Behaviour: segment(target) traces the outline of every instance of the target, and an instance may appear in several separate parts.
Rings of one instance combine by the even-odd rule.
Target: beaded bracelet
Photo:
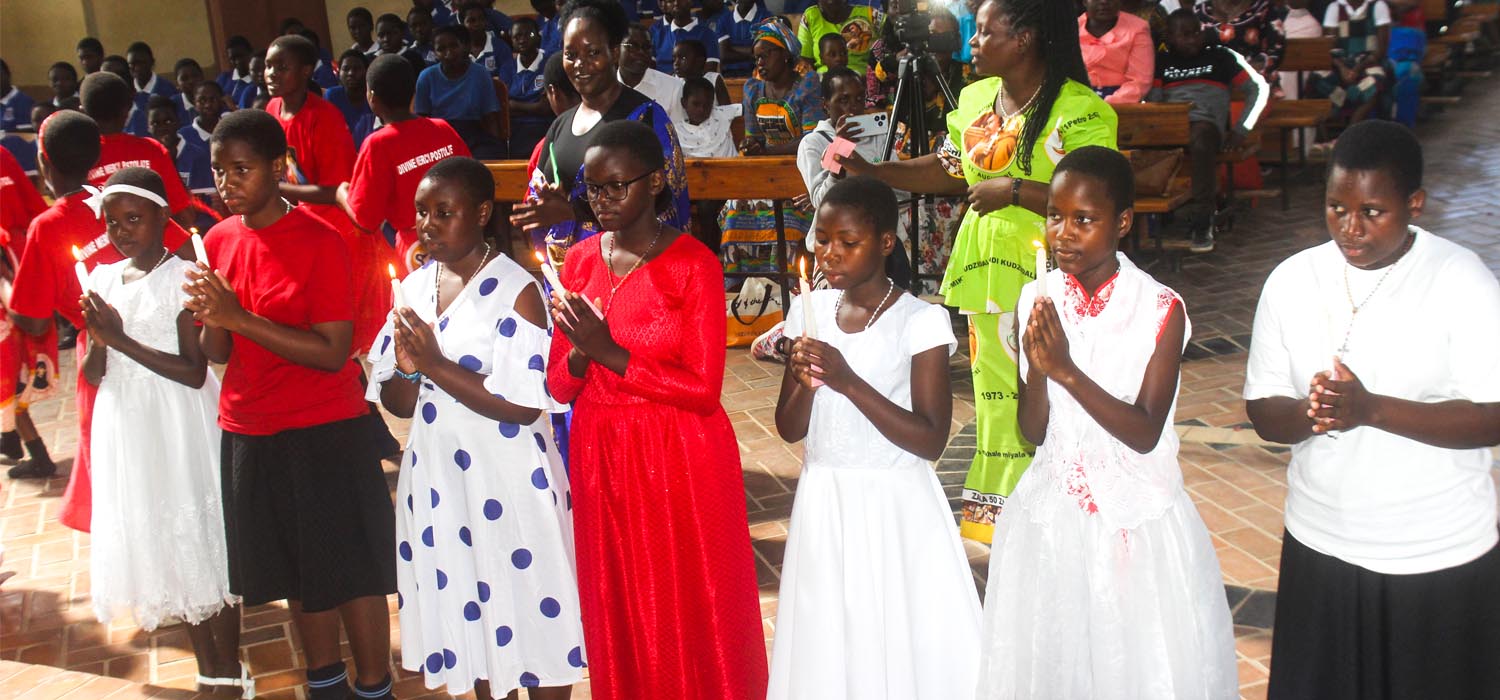
[[[408,381],[415,382],[419,382],[423,377],[422,373],[419,372],[409,373],[404,372],[398,368],[393,368],[396,375]]]

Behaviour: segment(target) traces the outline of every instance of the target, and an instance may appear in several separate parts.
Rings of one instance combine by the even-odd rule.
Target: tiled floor
[[[1177,273],[1160,263],[1147,268],[1184,295],[1194,326],[1194,344],[1184,365],[1177,416],[1184,480],[1212,534],[1238,620],[1267,619],[1278,570],[1286,449],[1263,444],[1248,427],[1239,395],[1255,301],[1269,269],[1291,253],[1322,240],[1321,185],[1308,178],[1294,190],[1293,212],[1280,212],[1274,200],[1240,213],[1236,226],[1213,255],[1189,257]],[[146,697],[167,688],[190,689],[195,670],[184,632],[171,628],[145,633],[123,622],[107,628],[93,621],[88,593],[88,537],[59,526],[56,514],[66,475],[44,482],[0,482],[0,540],[7,550],[3,569],[17,572],[0,595],[0,696],[25,698]],[[1427,148],[1429,207],[1421,223],[1476,250],[1495,272],[1500,268],[1500,136],[1500,89],[1494,80],[1471,87],[1464,104],[1428,122],[1420,130]],[[781,368],[756,362],[743,351],[731,351],[722,399],[739,436],[768,644],[774,627],[779,569],[800,463],[800,446],[783,444],[773,431],[773,409]],[[263,698],[301,698],[303,676],[284,607],[264,606],[246,611],[243,644]],[[974,415],[965,359],[959,356],[953,366],[955,383],[954,440],[936,469],[951,497],[961,484],[974,441],[964,430]],[[1242,697],[1264,698],[1270,650],[1270,631],[1256,627],[1237,627]],[[66,469],[75,444],[72,393],[33,409],[51,450]],[[396,689],[402,698],[447,696],[424,690],[420,677],[402,673]],[[967,543],[978,586],[988,569],[985,547]],[[22,664],[41,664],[148,685],[124,684]],[[586,683],[575,690],[574,698],[589,698]],[[399,629],[393,652],[399,660]],[[406,425],[391,421],[399,434]]]

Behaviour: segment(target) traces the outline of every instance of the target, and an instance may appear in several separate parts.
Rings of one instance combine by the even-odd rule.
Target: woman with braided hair
[[[975,71],[983,77],[961,91],[958,107],[947,115],[947,140],[930,156],[870,164],[853,155],[842,160],[852,174],[873,174],[893,187],[913,192],[967,196],[968,208],[958,231],[941,288],[946,303],[968,316],[976,414],[977,450],[964,487],[962,535],[989,544],[996,517],[1034,454],[1034,448],[1021,434],[1016,421],[1018,381],[1015,312],[1021,286],[1035,278],[1035,246],[1045,240],[1043,228],[1048,183],[1056,164],[1068,152],[1084,146],[1116,147],[1116,114],[1090,88],[1077,37],[1077,26],[1071,3],[1048,0],[983,0],[977,9],[976,32],[970,43]]]

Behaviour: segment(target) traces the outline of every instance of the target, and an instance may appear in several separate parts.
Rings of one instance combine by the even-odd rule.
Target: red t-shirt
[[[88,184],[102,188],[110,176],[119,170],[129,167],[145,167],[154,170],[162,179],[165,186],[169,211],[179,212],[191,205],[191,198],[178,172],[174,157],[159,143],[153,140],[122,133],[102,135],[100,156],[95,167],[88,172]]]
[[[206,249],[216,269],[224,275],[247,311],[284,326],[305,330],[318,323],[354,320],[351,257],[337,230],[300,205],[267,229],[247,229],[237,217],[229,217],[213,227],[205,238]],[[265,435],[353,418],[367,411],[359,381],[360,369],[351,360],[335,372],[325,372],[291,362],[243,336],[235,335],[221,390],[219,426],[239,434]]]
[[[10,239],[7,243],[18,256],[23,253],[27,232],[31,221],[47,209],[47,204],[35,188],[14,156],[7,149],[0,149],[0,227]]]
[[[353,139],[342,113],[335,107],[320,97],[309,93],[302,108],[289,119],[282,119],[282,98],[272,98],[265,109],[279,120],[285,132],[288,145],[288,181],[298,184],[309,184],[327,187],[335,187],[349,179],[355,162],[355,153]],[[336,205],[311,205],[312,212],[337,227],[342,225],[341,219],[348,219]]]
[[[467,145],[447,122],[439,119],[417,117],[404,121],[388,124],[370,134],[361,146],[350,183],[348,203],[355,216],[355,223],[369,231],[379,231],[383,222],[389,222],[397,232],[397,253],[409,272],[422,264],[420,249],[416,247],[414,194],[422,178],[435,163],[447,157],[471,155]]]
[[[74,270],[72,247],[77,246],[82,254],[87,268],[120,261],[124,258],[108,240],[104,223],[85,203],[87,193],[77,192],[64,197],[33,220],[27,234],[28,242],[16,274],[10,309],[21,315],[36,318],[50,318],[55,311],[81,329],[84,325],[78,302],[82,292]],[[163,234],[164,246],[175,251],[187,241],[189,235],[174,222],[169,220]]]

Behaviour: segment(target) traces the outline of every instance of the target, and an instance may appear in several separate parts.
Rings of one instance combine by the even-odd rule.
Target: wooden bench
[[[807,192],[794,156],[686,159],[686,175],[688,191],[693,200],[768,199],[775,202],[778,260],[788,260],[788,241],[781,207],[785,202]],[[529,175],[526,161],[485,161],[486,165],[496,180],[494,199],[499,202],[518,202],[525,198]],[[782,289],[783,308],[789,308],[790,300],[789,288],[795,284],[798,275],[788,268],[778,273],[725,273],[730,278],[767,277],[776,278]]]
[[[1117,140],[1119,149],[1128,155],[1130,150],[1147,149],[1168,149],[1185,150],[1190,138],[1190,125],[1188,117],[1191,106],[1187,103],[1134,103],[1114,106],[1118,121]],[[1136,195],[1133,208],[1138,215],[1157,216],[1171,212],[1185,204],[1191,197],[1191,167],[1181,167],[1163,195]],[[1139,250],[1146,227],[1142,225],[1142,217],[1138,217],[1132,231],[1131,250]],[[1157,237],[1157,250],[1163,250],[1162,237]],[[1172,266],[1177,268],[1177,260],[1173,258]]]
[[[748,78],[738,78],[724,77],[723,79],[732,103],[741,103],[743,100],[744,89]]]
[[[1332,112],[1332,104],[1326,97],[1274,100],[1268,104],[1257,125],[1258,130],[1276,130],[1279,136],[1278,161],[1282,211],[1290,207],[1289,175],[1290,171],[1290,136],[1295,131],[1320,128]],[[1332,65],[1332,53],[1337,40],[1330,36],[1287,39],[1278,70],[1295,73],[1299,97],[1306,91],[1308,73],[1331,70]],[[1299,167],[1306,168],[1306,144],[1298,142]]]

